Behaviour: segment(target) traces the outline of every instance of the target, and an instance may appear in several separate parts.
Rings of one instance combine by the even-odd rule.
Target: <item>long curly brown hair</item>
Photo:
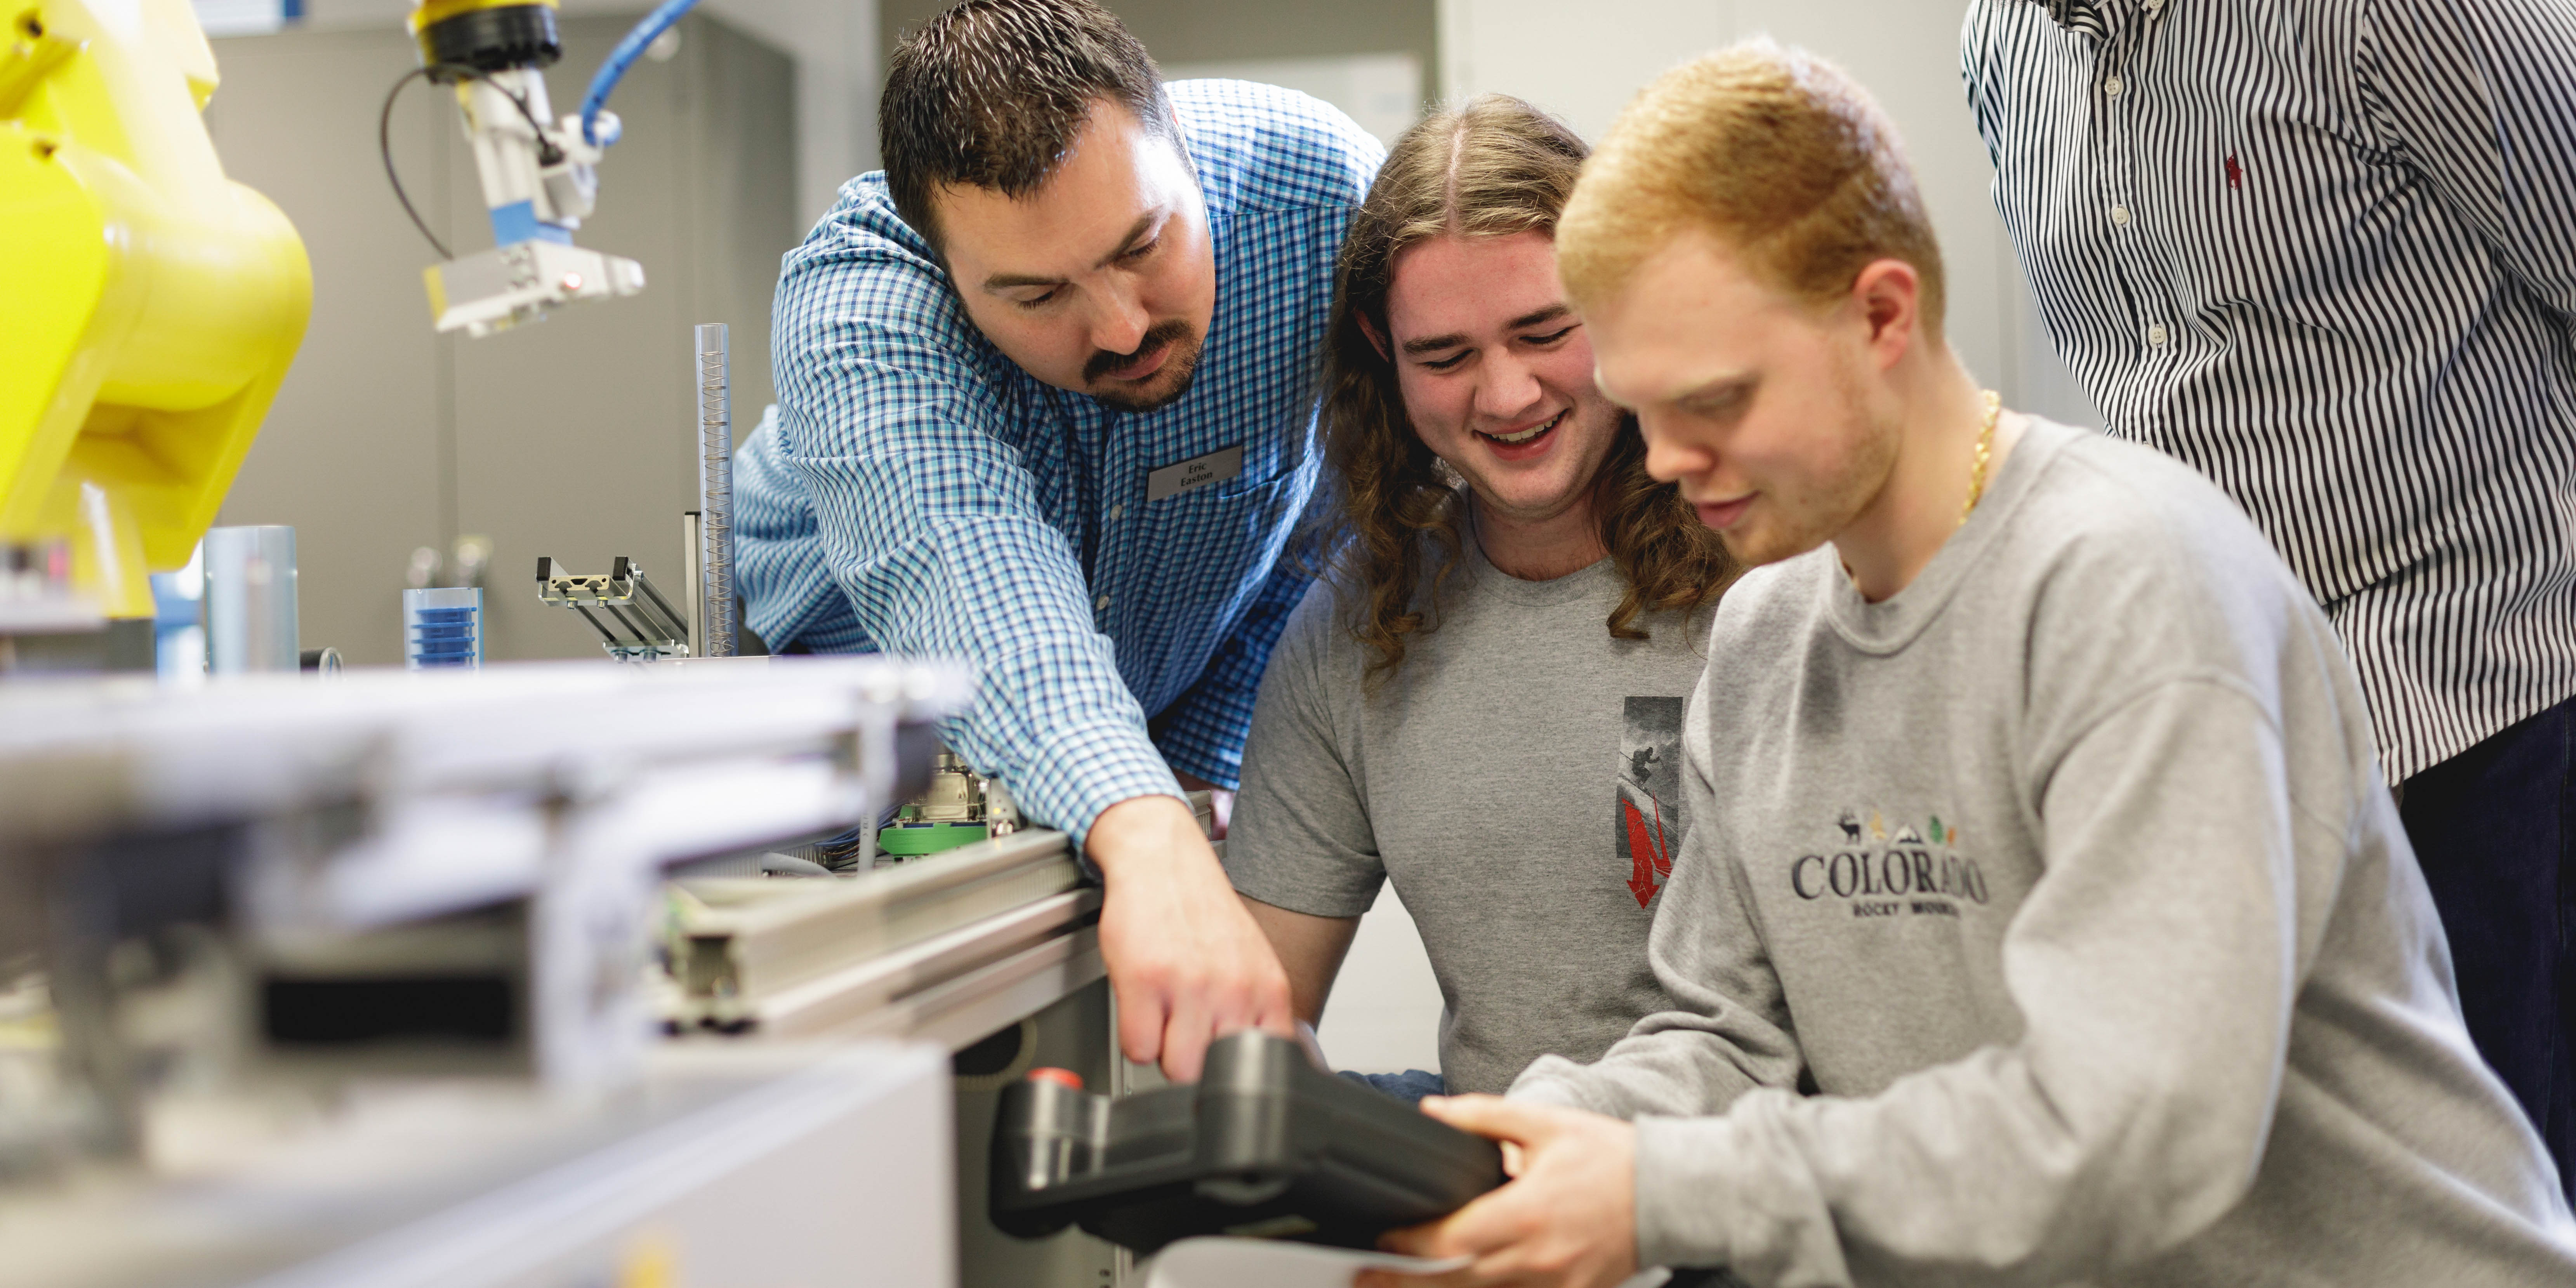
[[[1440,597],[1461,562],[1468,535],[1468,490],[1458,475],[1429,450],[1408,420],[1394,365],[1363,328],[1363,318],[1384,337],[1392,266],[1403,249],[1436,236],[1501,237],[1536,230],[1552,235],[1590,149],[1569,127],[1516,97],[1488,94],[1419,122],[1396,141],[1356,216],[1341,248],[1323,372],[1323,422],[1332,493],[1311,546],[1332,578],[1355,638],[1377,653],[1367,672],[1372,686],[1402,667],[1409,637],[1437,629]],[[1649,639],[1638,619],[1646,613],[1692,609],[1718,596],[1739,570],[1673,486],[1656,483],[1645,471],[1645,445],[1633,416],[1625,418],[1592,486],[1600,538],[1626,583],[1626,593],[1605,624],[1613,639]]]

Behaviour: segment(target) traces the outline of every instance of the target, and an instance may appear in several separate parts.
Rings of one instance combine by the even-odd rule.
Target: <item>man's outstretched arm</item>
[[[782,416],[776,450],[810,499],[821,557],[869,639],[887,652],[965,660],[980,671],[977,704],[942,733],[970,764],[1005,781],[1030,815],[1067,830],[1107,885],[1101,944],[1121,1006],[1122,1043],[1132,1059],[1160,1061],[1169,1077],[1195,1079],[1207,1039],[1246,1025],[1291,1031],[1285,976],[1224,879],[1097,628],[1080,560],[1042,508],[1038,486],[1002,433],[1004,412],[969,365],[979,348],[953,311],[941,307],[936,279],[848,264],[792,268],[780,291]]]
[[[1118,1006],[1120,1044],[1130,1060],[1160,1063],[1167,1077],[1184,1083],[1197,1080],[1209,1041],[1247,1027],[1294,1035],[1288,978],[1268,940],[1238,899],[1186,802],[1174,796],[1144,796],[1117,803],[1096,817],[1084,847],[1108,887],[1099,935]]]

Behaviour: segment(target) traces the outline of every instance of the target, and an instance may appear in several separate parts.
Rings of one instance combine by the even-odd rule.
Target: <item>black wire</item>
[[[409,200],[398,175],[390,147],[390,118],[400,91],[415,78],[429,75],[437,65],[413,68],[398,79],[388,94],[380,114],[380,151],[388,179],[400,204],[415,226],[429,242],[442,262],[453,258],[447,249],[429,229]]]
[[[534,115],[525,97],[511,92],[482,72],[466,65],[458,64],[441,64],[443,68],[465,79],[478,79],[490,84],[515,106],[530,126],[538,147],[540,164],[550,166],[562,160],[564,154],[549,139],[545,127]]]
[[[389,91],[381,112],[379,134],[380,152],[388,179],[399,202],[414,224],[443,261],[454,257],[429,229],[409,200],[398,175],[390,147],[390,118],[400,92],[415,78],[447,74],[461,79],[480,80],[490,84],[515,106],[530,126],[537,140],[540,164],[551,165],[561,160],[563,154],[548,138],[543,126],[535,117],[525,97],[511,92],[477,69],[465,64],[439,63],[414,68],[403,74]]]

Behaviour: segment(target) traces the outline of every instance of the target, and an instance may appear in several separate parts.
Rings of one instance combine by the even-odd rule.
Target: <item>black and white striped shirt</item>
[[[1964,74],[1977,125],[1998,168],[1995,196],[2055,340],[2116,434],[2155,445],[2209,474],[2250,512],[2331,616],[2358,663],[2392,782],[2415,774],[2576,692],[2576,4],[2566,0],[1974,0],[1963,33]]]

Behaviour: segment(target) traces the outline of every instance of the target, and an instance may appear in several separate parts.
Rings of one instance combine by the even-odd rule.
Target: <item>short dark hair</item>
[[[1040,187],[1061,164],[1100,99],[1121,103],[1156,137],[1174,141],[1177,131],[1159,73],[1144,47],[1105,9],[1090,0],[965,0],[934,17],[900,43],[891,58],[880,107],[880,142],[889,191],[898,213],[937,250],[942,246],[931,199],[939,187],[970,184],[1016,198]]]

